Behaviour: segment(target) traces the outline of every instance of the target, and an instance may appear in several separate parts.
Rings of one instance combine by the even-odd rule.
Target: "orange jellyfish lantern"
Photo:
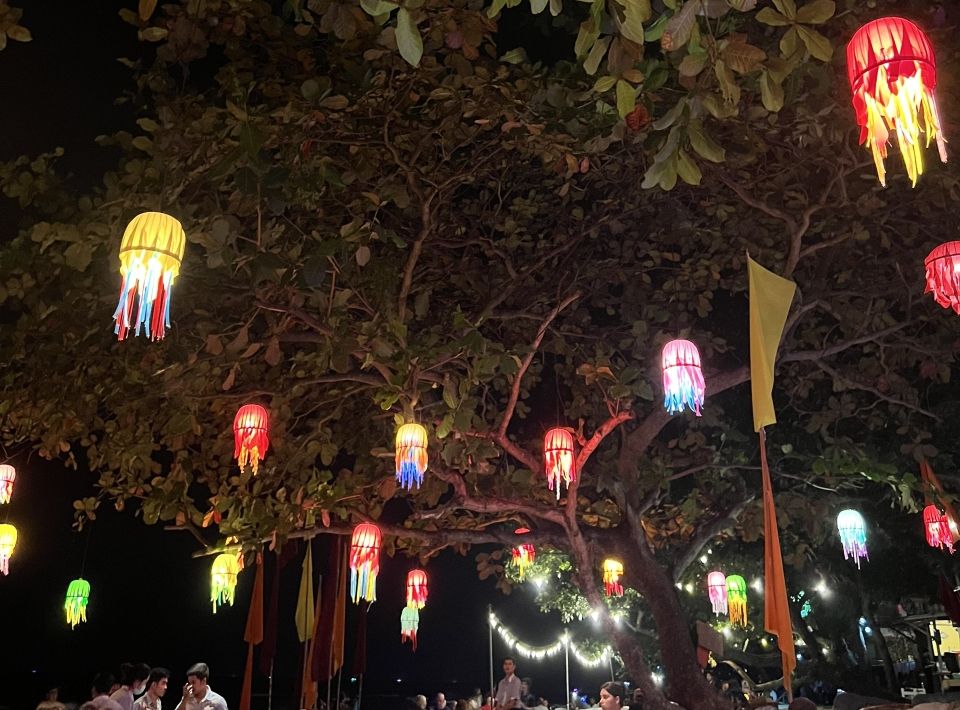
[[[557,427],[550,430],[546,433],[544,443],[545,467],[549,490],[556,490],[556,496],[559,501],[561,484],[562,483],[569,487],[570,483],[575,480],[577,475],[574,454],[574,446],[573,435],[569,430]]]
[[[235,439],[235,456],[242,470],[249,462],[255,475],[258,471],[259,463],[264,458],[269,446],[269,416],[266,410],[262,406],[254,404],[248,404],[241,407],[236,414],[233,427]]]
[[[926,285],[924,293],[933,293],[935,302],[944,308],[951,308],[960,316],[960,241],[951,241],[938,246],[929,253],[925,260],[925,269]]]
[[[603,563],[603,579],[606,596],[622,596],[624,592],[622,584],[620,580],[623,574],[623,565],[620,561],[613,559],[606,559]]]
[[[700,354],[695,344],[686,340],[672,340],[665,345],[662,352],[662,366],[664,397],[664,406],[670,414],[681,413],[686,407],[700,417],[705,393],[705,383],[701,368]]]
[[[535,561],[536,553],[534,545],[527,543],[522,543],[513,548],[512,553],[512,559],[514,564],[517,568],[520,579],[524,579],[526,571]]]
[[[847,47],[847,65],[857,122],[861,128],[860,143],[871,149],[880,182],[885,185],[885,171],[884,160],[887,156],[887,143],[891,133],[895,133],[905,167],[913,185],[923,170],[922,150],[920,132],[925,133],[925,146],[936,140],[941,161],[947,162],[946,146],[934,93],[937,79],[934,52],[930,41],[917,25],[900,17],[885,17],[867,23],[854,34]]]
[[[954,537],[950,529],[950,522],[946,514],[942,513],[936,505],[930,504],[925,507],[923,513],[923,518],[927,544],[932,547],[936,547],[942,549],[946,547],[951,554],[953,553]]]
[[[717,571],[709,573],[707,580],[709,601],[710,600],[713,612],[717,615],[728,613],[728,594],[726,582],[726,578],[723,572]]]
[[[371,602],[376,601],[376,580],[379,570],[379,557],[381,546],[381,534],[379,529],[376,525],[369,523],[361,523],[355,527],[352,537],[350,560],[351,575],[350,584],[351,598],[355,604],[359,604],[361,599]]]
[[[428,464],[428,453],[427,449],[428,441],[426,429],[422,425],[415,423],[406,423],[397,430],[395,445],[395,469],[397,481],[407,490],[421,486]]]
[[[407,576],[406,587],[406,602],[407,606],[418,610],[424,608],[428,595],[428,577],[424,570],[420,569],[414,569],[409,572]]]
[[[9,575],[9,561],[17,544],[18,534],[16,527],[10,524],[0,524],[0,574]]]
[[[10,502],[16,477],[16,473],[14,467],[8,464],[0,465],[0,504],[5,504]]]
[[[122,239],[119,253],[122,279],[119,303],[114,314],[115,330],[119,340],[123,340],[132,327],[138,336],[143,328],[146,336],[154,340],[163,339],[166,328],[170,326],[169,311],[172,285],[179,273],[185,245],[185,233],[179,221],[169,215],[158,212],[146,212],[137,216],[128,224]]]

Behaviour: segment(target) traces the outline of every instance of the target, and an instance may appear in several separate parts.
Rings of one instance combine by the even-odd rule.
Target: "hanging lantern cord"
[[[88,554],[91,535],[92,537],[92,523],[88,522],[87,533],[84,545],[84,549],[82,557],[80,575],[80,579],[84,578],[85,566]]]

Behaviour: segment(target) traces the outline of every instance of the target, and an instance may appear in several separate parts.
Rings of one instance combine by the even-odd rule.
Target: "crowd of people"
[[[144,663],[123,663],[120,668],[119,678],[108,672],[98,673],[92,680],[89,699],[76,706],[80,710],[162,710],[163,700],[167,692],[171,675],[167,669],[160,667],[152,668]],[[182,690],[182,695],[178,700],[175,710],[228,710],[226,700],[209,686],[210,671],[206,663],[196,663],[186,671],[187,681]],[[60,701],[58,689],[52,689],[35,710],[68,710],[68,705]]]

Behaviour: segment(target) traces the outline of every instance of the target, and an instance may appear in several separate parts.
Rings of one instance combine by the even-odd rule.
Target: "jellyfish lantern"
[[[81,578],[70,581],[66,595],[64,605],[67,623],[69,623],[72,629],[79,623],[87,621],[86,611],[90,593],[90,585],[88,581]]]
[[[350,585],[351,598],[355,604],[359,604],[361,599],[371,602],[376,601],[376,581],[379,571],[379,557],[381,546],[381,534],[379,529],[376,525],[369,523],[361,523],[354,528],[351,544],[350,561],[351,574]]]
[[[210,596],[213,612],[217,613],[218,607],[226,603],[233,605],[235,600],[235,593],[240,566],[239,558],[236,554],[222,553],[215,558],[211,568],[211,592]]]
[[[0,524],[0,574],[9,575],[9,561],[12,556],[17,543],[18,533],[16,527],[10,524]]]
[[[5,504],[10,502],[16,477],[16,472],[13,466],[6,464],[0,465],[0,504]]]
[[[406,603],[407,607],[418,609],[424,608],[428,595],[428,577],[424,570],[420,569],[414,569],[409,572],[407,576],[406,587]]]
[[[233,426],[235,441],[235,450],[234,455],[242,470],[249,462],[254,474],[258,473],[259,463],[264,458],[269,446],[269,416],[265,408],[256,404],[248,404],[241,407],[236,414]]]
[[[746,627],[748,623],[747,606],[747,586],[743,577],[739,575],[731,575],[726,578],[727,596],[727,600],[730,624],[734,626]]]
[[[725,575],[719,571],[710,572],[707,578],[708,596],[712,606],[713,612],[717,615],[728,614],[728,595]]]
[[[567,429],[559,427],[548,430],[545,436],[544,443],[545,470],[548,481],[548,486],[551,491],[556,490],[556,496],[559,501],[561,484],[568,486],[576,479],[577,472],[574,454],[574,445],[573,434]]]
[[[397,430],[395,444],[395,471],[397,480],[405,489],[409,490],[415,487],[419,488],[422,484],[424,475],[428,466],[428,444],[427,431],[422,425],[415,423],[408,423],[403,425]]]
[[[401,640],[404,644],[408,639],[411,643],[413,652],[417,651],[417,635],[419,624],[419,613],[417,609],[407,606],[401,612]]]
[[[950,241],[936,247],[929,253],[925,260],[925,276],[926,284],[924,293],[932,293],[936,303],[942,307],[951,309],[960,316],[960,241]]]
[[[686,340],[672,340],[664,346],[661,360],[662,366],[664,397],[664,406],[670,414],[680,413],[687,407],[700,417],[705,395],[705,383],[701,367],[700,354],[695,344]]]
[[[837,526],[843,549],[845,559],[853,558],[858,568],[860,567],[860,558],[869,560],[866,542],[866,526],[862,515],[856,510],[848,509],[840,512],[837,518]]]
[[[603,579],[605,591],[607,597],[616,596],[622,596],[624,592],[621,580],[624,570],[623,565],[620,561],[609,558],[604,560],[602,568],[603,572]]]
[[[948,517],[934,504],[930,504],[925,507],[923,513],[923,518],[927,544],[932,547],[943,549],[945,546],[952,555],[953,552],[954,538],[950,528]]]

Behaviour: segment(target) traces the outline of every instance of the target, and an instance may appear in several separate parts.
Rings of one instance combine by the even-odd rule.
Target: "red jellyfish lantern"
[[[546,433],[544,443],[545,468],[549,489],[556,490],[556,496],[559,501],[561,484],[562,483],[569,487],[570,483],[575,480],[577,475],[574,454],[574,442],[572,433],[568,429],[558,427],[550,430]]]
[[[723,572],[717,571],[709,573],[707,580],[709,601],[710,600],[713,612],[717,615],[728,613],[728,593],[726,581],[726,577]]]
[[[239,409],[234,420],[235,450],[234,454],[242,470],[249,461],[255,475],[258,471],[259,463],[264,457],[269,446],[269,416],[267,412],[262,406],[254,404],[247,404]]]
[[[512,557],[513,563],[517,568],[520,579],[524,579],[526,571],[535,562],[536,553],[534,545],[529,543],[521,543],[512,549]],[[522,535],[527,534],[531,531],[525,527],[518,527],[515,531],[515,535]]]
[[[14,467],[8,464],[0,465],[0,504],[5,504],[10,502],[16,477],[16,473]]]
[[[662,365],[664,396],[664,406],[670,414],[682,412],[685,406],[700,417],[705,393],[705,383],[701,368],[700,354],[695,344],[686,340],[672,340],[665,345],[662,352]]]
[[[945,308],[951,308],[960,316],[960,241],[952,241],[943,244],[932,250],[925,259],[926,293],[933,293],[935,302]]]
[[[926,146],[936,139],[941,161],[947,162],[946,147],[934,94],[937,79],[933,47],[925,34],[913,23],[900,17],[886,17],[867,23],[854,34],[847,47],[847,69],[858,124],[861,128],[860,143],[871,149],[880,182],[885,186],[885,171],[884,160],[887,156],[887,143],[891,133],[895,133],[905,167],[913,185],[923,170],[921,132],[925,133]]]
[[[950,528],[948,517],[943,513],[939,509],[936,505],[930,504],[925,507],[923,513],[924,524],[927,544],[932,547],[936,547],[942,549],[946,547],[952,555],[953,551],[954,538]]]
[[[406,589],[406,601],[407,607],[418,609],[424,608],[428,595],[428,578],[426,573],[421,569],[413,569],[407,574]]]
[[[379,529],[376,525],[369,523],[361,523],[353,530],[350,559],[351,576],[350,583],[351,598],[355,604],[359,604],[361,599],[371,602],[376,601],[376,580],[379,570],[379,557],[381,546],[381,534]]]

